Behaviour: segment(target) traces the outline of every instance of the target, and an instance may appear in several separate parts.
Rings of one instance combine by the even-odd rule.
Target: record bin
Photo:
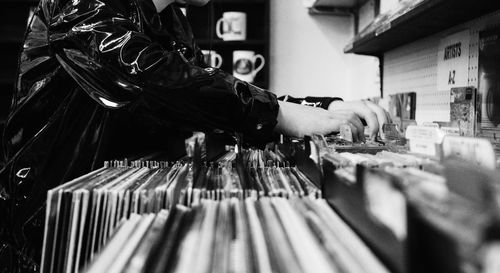
[[[499,227],[499,209],[497,193],[500,186],[500,177],[497,172],[476,167],[458,160],[448,159],[441,164],[427,169],[446,180],[452,198],[452,202],[441,204],[403,189],[404,179],[381,169],[360,165],[356,166],[356,184],[334,173],[340,167],[324,158],[316,164],[316,169],[312,168],[311,149],[307,149],[308,145],[295,145],[296,149],[301,151],[296,153],[297,166],[307,175],[313,177],[320,175],[322,179],[322,195],[330,205],[364,241],[387,267],[392,272],[402,273],[433,272],[477,272],[481,268],[486,266],[481,256],[485,247],[498,241]],[[394,229],[378,220],[369,209],[366,185],[378,179],[385,181],[403,196],[406,201],[403,207],[405,216],[404,223],[406,236],[402,238]],[[309,166],[305,168],[300,162],[307,162]],[[305,143],[313,143],[306,139]]]

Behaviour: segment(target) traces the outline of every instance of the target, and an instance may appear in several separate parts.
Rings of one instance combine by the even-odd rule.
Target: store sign
[[[454,87],[458,87],[467,86],[468,82],[469,53],[470,35],[470,30],[465,30],[448,36],[440,40],[439,45],[437,68],[438,73],[437,76],[437,87],[439,91],[449,90]]]

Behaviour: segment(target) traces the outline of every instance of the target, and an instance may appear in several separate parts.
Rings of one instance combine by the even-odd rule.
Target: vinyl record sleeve
[[[93,260],[94,254],[97,250],[98,246],[97,238],[99,237],[100,220],[102,216],[101,212],[102,210],[102,202],[103,196],[101,188],[111,181],[124,174],[127,170],[123,168],[109,168],[107,173],[100,180],[91,182],[87,184],[89,192],[90,206],[89,220],[86,229],[89,229],[85,233],[85,252],[83,262]]]
[[[137,215],[132,215],[131,218],[122,225],[120,227],[114,235],[110,241],[110,244],[106,245],[103,250],[100,254],[88,269],[87,273],[109,272],[108,271],[115,260],[121,250],[127,242],[127,240],[136,229],[139,224],[141,220],[141,216]]]
[[[163,210],[156,216],[151,226],[133,254],[132,258],[130,259],[124,267],[123,273],[144,273],[145,268],[147,259],[148,256],[152,255],[152,251],[157,248],[155,246],[161,243],[159,237],[165,225],[168,215],[168,211]]]
[[[69,238],[69,231],[71,219],[72,192],[61,191],[62,198],[61,199],[61,206],[59,223],[58,232],[56,238],[56,252],[54,268],[54,272],[64,272],[65,264],[65,260]]]
[[[55,262],[56,254],[57,245],[56,247],[59,224],[59,220],[61,208],[61,202],[62,196],[57,188],[49,191],[47,196],[47,201],[46,220],[44,234],[44,248],[42,253],[42,257],[41,272],[43,273],[54,272],[55,268]]]
[[[227,199],[216,203],[216,211],[217,215],[216,224],[212,225],[210,232],[214,234],[215,240],[214,249],[212,259],[212,272],[228,272],[229,268],[229,250],[233,250],[230,244],[230,240],[234,235],[234,228],[233,224],[229,220],[229,206]]]
[[[461,136],[474,137],[476,132],[476,96],[477,96],[475,87],[463,87],[461,88],[452,88],[450,94],[450,121],[454,127],[458,127]]]
[[[89,204],[87,220],[84,228],[83,251],[80,267],[84,266],[85,262],[91,261],[95,251],[96,251],[96,243],[98,220],[100,216],[101,206],[101,200],[102,196],[99,190],[102,187],[127,171],[125,168],[117,168],[111,167],[97,179],[88,182],[85,187],[89,195]]]
[[[151,252],[154,254],[149,256],[146,265],[145,272],[157,273],[172,272],[173,268],[177,265],[175,257],[176,257],[178,248],[194,218],[194,212],[182,206],[175,206],[170,212],[164,229],[159,240],[163,243],[158,245],[158,248]]]
[[[247,219],[245,219],[245,215],[242,207],[244,203],[240,200],[234,198],[230,200],[230,217],[234,219],[234,236],[231,243],[232,249],[233,249],[230,254],[233,258],[230,258],[230,272],[241,272],[246,273],[255,272],[252,266],[253,258],[251,254],[252,250],[250,242],[250,235],[248,229]]]
[[[73,271],[78,273],[78,269],[84,265],[85,261],[82,257],[84,257],[86,252],[86,246],[89,226],[88,222],[90,219],[89,203],[91,202],[90,198],[90,194],[88,190],[84,189],[80,191],[82,195],[81,200],[81,208],[80,225],[79,229],[80,229],[77,240],[77,246],[76,256],[74,264],[75,264]]]
[[[247,220],[246,222],[248,226],[249,233],[249,237],[252,251],[252,265],[256,270],[251,272],[273,272],[271,264],[270,257],[266,242],[264,233],[263,226],[260,221],[255,207],[255,201],[248,199],[244,201],[244,205],[243,209]]]
[[[125,271],[127,262],[131,259],[133,254],[138,247],[145,235],[148,231],[155,218],[155,214],[147,214],[142,216],[139,222],[132,232],[131,232],[127,238],[123,239],[125,242],[120,248],[116,249],[114,254],[115,256],[111,263],[109,269],[105,272],[110,273],[119,273]]]
[[[81,213],[81,192],[78,190],[71,193],[72,195],[71,211],[70,212],[71,215],[69,223],[68,232],[68,239],[67,247],[65,255],[65,267],[64,272],[69,273],[73,272],[74,268],[75,255],[76,255],[77,238],[79,237],[79,229],[80,225],[79,224]]]
[[[136,168],[132,168],[127,170],[119,176],[105,184],[101,188],[97,189],[101,198],[97,200],[100,201],[100,211],[98,214],[99,219],[97,223],[100,224],[99,225],[96,231],[98,235],[96,239],[96,247],[97,251],[100,251],[102,247],[106,242],[110,234],[110,228],[111,216],[113,212],[113,201],[116,198],[111,194],[111,189],[121,182],[138,172],[140,169]]]
[[[270,198],[263,198],[254,204],[258,215],[262,223],[266,242],[270,259],[272,270],[278,272],[284,272],[299,273],[303,271],[294,254],[289,239],[283,232],[281,223],[277,214],[271,204]]]
[[[276,198],[271,200],[275,209],[282,220],[283,226],[283,231],[287,234],[296,256],[304,271],[312,273],[321,272],[325,273],[338,271],[337,266],[330,262],[325,252],[313,235],[309,229],[306,222],[290,204],[292,201],[281,198]],[[299,199],[295,198],[293,200],[297,201]]]
[[[359,265],[363,261],[358,261],[359,257],[353,255],[343,246],[332,232],[319,216],[317,210],[306,205],[306,203],[313,203],[314,201],[310,199],[303,199],[299,200],[295,199],[290,201],[297,211],[305,220],[310,230],[325,252],[327,254],[332,267],[338,267],[338,271],[349,273],[360,273],[367,272]]]
[[[107,170],[103,167],[55,188],[48,191],[47,196],[46,218],[44,232],[44,247],[42,253],[41,268],[41,272],[53,272],[55,269],[55,260],[58,256],[56,254],[56,246],[58,241],[59,229],[59,222],[62,198],[61,189],[69,188],[83,183],[100,175]]]

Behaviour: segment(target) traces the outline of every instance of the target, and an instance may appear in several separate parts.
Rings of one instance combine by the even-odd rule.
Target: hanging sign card
[[[469,49],[469,46],[471,37],[469,29],[450,35],[440,40],[438,50],[437,73],[437,87],[438,91],[450,90],[452,88],[457,87],[468,86]]]

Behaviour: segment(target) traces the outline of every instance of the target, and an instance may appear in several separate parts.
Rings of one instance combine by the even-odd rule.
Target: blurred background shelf
[[[357,9],[369,0],[304,0],[303,3],[308,9],[309,14],[314,15],[331,15],[348,16],[354,14]]]
[[[233,71],[233,52],[239,50],[246,50],[253,51],[257,54],[261,54],[265,59],[266,63],[263,69],[257,73],[255,80],[255,85],[261,88],[269,89],[270,35],[270,0],[214,0],[207,5],[202,7],[197,7],[189,6],[187,9],[187,17],[190,23],[198,45],[202,49],[207,50],[212,49],[222,56],[223,59],[221,69],[229,73]],[[229,11],[244,12],[247,16],[247,39],[242,41],[224,41],[216,36],[216,23],[218,19],[222,17],[224,12],[231,12]]]
[[[362,32],[350,43],[343,49],[347,53],[353,53],[365,55],[380,56],[382,53],[408,43],[431,35],[489,13],[500,8],[500,1],[482,0],[471,1],[469,0],[424,0],[412,9],[393,19],[383,23],[373,30],[367,33]]]

